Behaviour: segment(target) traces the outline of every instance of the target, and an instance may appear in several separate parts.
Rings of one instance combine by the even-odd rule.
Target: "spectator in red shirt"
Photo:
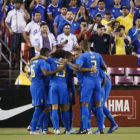
[[[81,19],[80,25],[81,29],[77,29],[74,33],[76,36],[79,44],[82,40],[86,39],[87,41],[91,36],[91,32],[88,31],[88,26],[87,21],[83,19],[82,21]]]

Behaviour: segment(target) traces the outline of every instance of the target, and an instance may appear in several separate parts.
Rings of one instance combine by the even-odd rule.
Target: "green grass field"
[[[59,135],[55,135],[51,134],[47,135],[29,135],[29,132],[26,131],[26,128],[3,128],[5,129],[1,128],[0,131],[0,140],[140,140],[140,127],[121,127],[112,134],[96,135],[92,134],[90,135],[74,135],[76,134],[66,135],[63,134]],[[97,128],[92,128],[93,131],[97,130],[95,129]],[[106,127],[105,132],[109,129],[107,128]],[[61,132],[65,131],[63,130],[65,129],[61,129]],[[50,128],[49,130],[51,131],[52,129]],[[77,127],[76,129],[78,129]]]

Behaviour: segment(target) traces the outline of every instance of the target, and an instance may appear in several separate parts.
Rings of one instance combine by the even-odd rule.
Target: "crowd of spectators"
[[[88,40],[92,50],[101,54],[112,54],[121,55],[132,54],[139,57],[140,53],[140,0],[22,0],[0,0],[0,20],[5,20],[5,24],[7,29],[11,36],[11,45],[10,45],[13,55],[13,60],[15,61],[15,65],[18,65],[18,61],[19,59],[17,54],[20,47],[21,42],[25,42],[29,45],[30,58],[34,56],[39,54],[41,48],[47,47],[50,51],[50,53],[55,51],[57,49],[63,49],[72,52],[73,48],[79,47],[80,40],[86,39]]]

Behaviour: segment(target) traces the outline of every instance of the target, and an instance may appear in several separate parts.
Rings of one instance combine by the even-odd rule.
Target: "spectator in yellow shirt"
[[[111,26],[113,21],[111,18],[111,12],[108,10],[106,10],[104,14],[105,19],[102,19],[101,23],[104,25],[107,25],[108,27],[107,35],[108,33],[109,35],[112,30]]]
[[[25,66],[24,69],[24,73],[20,74],[17,78],[15,82],[15,85],[25,85],[30,86],[31,84],[30,80],[31,82],[31,80],[28,79],[26,75],[27,75],[28,71],[28,66]]]
[[[132,0],[130,0],[130,2],[131,8],[129,13],[129,8],[126,6],[122,6],[121,8],[122,12],[122,16],[119,16],[116,20],[120,22],[120,26],[121,25],[125,26],[125,33],[127,36],[129,29],[133,27],[133,21],[134,9],[134,5]]]

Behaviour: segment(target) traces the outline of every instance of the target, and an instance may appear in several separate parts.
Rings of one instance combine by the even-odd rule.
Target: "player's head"
[[[73,60],[73,54],[68,51],[65,52],[65,57],[68,61],[73,62],[74,58]]]
[[[88,41],[87,40],[83,40],[80,42],[80,46],[81,50],[85,52],[85,51],[89,51],[90,50]]]
[[[71,6],[76,6],[77,4],[77,0],[70,0]]]
[[[66,6],[64,4],[61,8],[61,13],[62,15],[66,15],[67,14],[67,10],[68,10]]]
[[[105,8],[105,4],[103,0],[99,0],[98,3],[98,7],[100,10],[104,10]]]
[[[42,2],[42,0],[35,0],[37,4],[41,4]]]
[[[57,50],[53,53],[51,53],[50,57],[55,58],[65,58],[65,52],[67,52],[61,49],[60,49],[58,50]]]
[[[140,28],[140,17],[138,17],[135,22],[137,28]]]
[[[69,34],[70,34],[71,29],[71,25],[68,23],[66,23],[63,28],[64,34],[68,35]]]
[[[48,29],[48,26],[46,22],[42,22],[40,25],[41,34],[42,33],[47,33]]]
[[[116,32],[118,32],[118,35],[122,37],[125,33],[125,26],[121,25],[117,28]]]
[[[70,10],[68,10],[66,16],[66,17],[68,21],[72,21],[74,19],[74,15],[72,11]]]
[[[121,1],[122,0],[114,0],[115,5],[120,5]]]
[[[14,3],[14,8],[18,10],[19,8],[20,10],[21,4],[24,3],[20,0],[14,0],[13,5]]]
[[[55,5],[59,4],[58,3],[58,0],[52,0],[52,4]]]
[[[123,6],[122,5],[121,10],[123,16],[127,16],[129,13],[129,8],[127,6]]]
[[[74,50],[74,54],[75,58],[79,57],[82,52],[81,48],[75,48]]]
[[[111,27],[114,31],[115,28],[115,30],[120,26],[120,22],[119,21],[115,21],[113,22],[112,23]]]
[[[41,13],[37,11],[34,13],[34,19],[36,22],[40,22],[41,20]]]
[[[108,10],[106,10],[104,14],[104,16],[106,20],[110,20],[111,18],[111,12]]]
[[[98,25],[97,27],[97,31],[98,35],[103,35],[105,32],[105,26],[103,25]]]
[[[40,55],[42,55],[46,57],[50,56],[49,55],[49,49],[47,48],[42,48],[40,51]]]

